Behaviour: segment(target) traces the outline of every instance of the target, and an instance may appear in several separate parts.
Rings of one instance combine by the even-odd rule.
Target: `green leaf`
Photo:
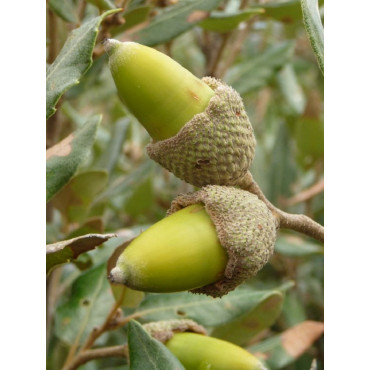
[[[93,170],[86,172],[80,173],[72,178],[69,182],[53,199],[53,205],[60,211],[67,221],[69,223],[76,222],[80,222],[84,220],[88,214],[89,208],[90,205],[97,195],[106,187],[108,180],[108,175],[106,171],[100,170]]]
[[[320,16],[318,4],[318,0],[301,0],[304,24],[312,47],[317,59],[319,67],[324,75],[324,32],[323,27]]]
[[[275,19],[284,23],[290,23],[294,21],[298,20],[302,18],[302,14],[301,9],[300,0],[290,0],[286,1],[270,2],[262,5],[265,11],[265,16]]]
[[[272,155],[269,172],[269,181],[268,198],[273,203],[277,202],[278,198],[281,196],[289,197],[291,194],[291,186],[297,175],[297,169],[295,164],[291,146],[292,142],[290,137],[290,133],[285,122],[281,122],[272,150]]]
[[[151,46],[157,45],[171,40],[195,26],[200,21],[208,16],[208,12],[216,7],[222,0],[205,0],[201,1],[195,0],[183,0],[172,6],[167,8],[159,15],[146,27],[132,34],[131,37],[132,41]]]
[[[295,361],[299,357],[310,348],[313,343],[323,334],[324,324],[320,322],[312,321],[305,321],[285,331],[281,335],[274,336],[251,347],[248,350],[253,353],[263,353],[265,362],[272,370],[284,368]]]
[[[243,285],[220,299],[214,299],[210,297],[202,295],[197,295],[186,292],[167,294],[147,294],[146,298],[138,308],[137,315],[141,317],[146,321],[153,321],[171,319],[191,319],[204,326],[213,327],[229,323],[250,312],[273,295],[280,294],[280,290],[270,290],[256,291],[249,289]]]
[[[287,104],[291,111],[294,115],[298,115],[302,114],[306,105],[306,99],[302,88],[298,81],[296,74],[293,67],[291,63],[285,65],[282,69],[277,75],[277,81],[283,96]]]
[[[88,155],[96,137],[97,128],[100,123],[102,116],[94,116],[89,118],[85,125],[51,148],[48,149],[46,153],[46,200],[49,201],[70,179],[74,175],[78,168],[78,167]]]
[[[79,80],[90,67],[92,63],[92,54],[95,44],[98,32],[99,25],[105,17],[119,11],[119,9],[106,12],[98,17],[94,18],[71,32],[61,51],[53,63],[48,67],[46,77],[46,119],[56,112],[55,106],[58,101],[64,92],[73,86],[79,83]]]
[[[94,204],[97,204],[101,202],[110,201],[114,208],[122,210],[127,202],[136,194],[136,189],[143,184],[153,175],[153,171],[156,166],[153,161],[148,160],[141,165],[133,171],[127,176],[121,177],[114,181],[109,188],[95,199]]]
[[[75,344],[77,347],[86,340],[90,332],[96,327],[100,326],[104,322],[114,303],[114,299],[107,278],[105,262],[83,273],[75,280],[72,286],[71,294],[67,302],[61,305],[56,309],[55,316],[55,333],[59,339],[70,345]]]
[[[204,20],[199,23],[199,26],[206,30],[220,32],[228,32],[236,29],[241,22],[248,20],[254,16],[264,13],[264,9],[260,8],[250,8],[245,10],[231,13],[220,12],[218,11],[212,12],[210,16]]]
[[[75,229],[68,234],[68,239],[87,234],[92,233],[102,233],[104,229],[104,224],[102,218],[96,217],[95,217],[88,220],[81,226],[76,229]]]
[[[49,273],[52,268],[58,265],[70,262],[75,259],[81,254],[91,250],[100,245],[109,239],[116,236],[115,234],[89,234],[81,236],[71,239],[62,241],[52,244],[46,245],[46,272]]]
[[[282,311],[282,315],[285,323],[287,327],[290,327],[298,324],[306,320],[307,316],[305,312],[304,303],[301,296],[299,296],[297,290],[292,290],[287,292],[285,296],[284,303]]]
[[[280,235],[277,239],[275,246],[275,251],[286,256],[291,257],[302,257],[309,256],[318,254],[321,255],[325,252],[322,245],[321,245],[310,242],[305,239],[299,237],[293,236],[284,236]]]
[[[225,78],[228,83],[242,95],[265,86],[282,66],[292,59],[294,48],[294,42],[288,41],[271,46],[266,50],[256,56],[244,60],[229,70]]]
[[[88,2],[96,6],[100,9],[105,10],[114,9],[115,7],[113,3],[109,0],[85,0]]]
[[[324,154],[324,125],[323,121],[314,117],[303,116],[296,122],[295,131],[295,136],[299,159],[305,165],[309,165],[313,164],[317,160],[323,158]]]
[[[252,338],[262,331],[270,327],[277,319],[279,317],[282,310],[283,300],[283,294],[278,291],[271,291],[263,297],[257,305],[252,309],[243,314],[235,320],[228,324],[219,326],[212,332],[212,336],[231,342],[244,347]]]
[[[139,24],[147,20],[148,17],[151,9],[152,9],[152,6],[139,6],[139,7],[129,10],[123,14],[123,19],[124,17],[125,22],[124,24],[117,27],[112,27],[111,32],[111,33],[113,37]]]
[[[139,323],[133,320],[128,323],[128,338],[130,362],[130,370],[185,370],[177,358],[159,341],[151,337]]]
[[[76,12],[76,10],[72,1],[73,0],[51,0],[47,3],[53,11],[60,17],[64,20],[71,23],[78,23],[78,18]]]
[[[119,120],[115,123],[111,137],[110,141],[107,146],[103,154],[95,166],[99,168],[103,168],[110,173],[113,171],[122,150],[122,145],[126,137],[127,131],[130,121],[131,120],[127,117]]]

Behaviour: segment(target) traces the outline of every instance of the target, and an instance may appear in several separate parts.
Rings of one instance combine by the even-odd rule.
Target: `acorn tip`
[[[112,283],[114,283],[123,284],[125,275],[123,270],[116,266],[110,272],[108,276],[108,280]]]

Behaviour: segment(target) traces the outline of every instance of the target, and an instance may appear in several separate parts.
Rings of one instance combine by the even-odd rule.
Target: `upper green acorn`
[[[104,42],[105,49],[109,56],[109,64],[120,98],[146,129],[154,140],[163,140],[173,136],[195,115],[204,111],[214,93],[212,89],[168,56],[153,49],[134,42],[121,42],[107,38]]]
[[[111,72],[121,99],[152,136],[153,142],[148,145],[147,149],[149,156],[178,177],[193,185],[200,187],[211,184],[218,185],[237,185],[241,183],[253,160],[255,151],[255,140],[252,127],[247,116],[242,99],[236,91],[222,82],[208,76],[200,80],[172,59],[156,50],[133,42],[122,42],[107,39],[104,43],[108,55]]]

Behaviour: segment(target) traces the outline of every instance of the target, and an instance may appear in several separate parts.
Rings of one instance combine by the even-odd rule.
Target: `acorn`
[[[204,328],[200,325],[191,320],[169,320],[150,323],[143,326],[153,337],[165,344],[170,351],[175,355],[187,370],[211,369],[214,370],[265,370],[264,366],[257,358],[247,351],[240,347],[226,341],[207,336]]]
[[[188,290],[194,293],[201,293],[216,297],[221,297],[237,287],[241,283],[253,276],[266,264],[272,253],[276,237],[277,221],[266,205],[253,194],[236,188],[210,185],[196,192],[178,196],[172,203],[167,217],[150,227],[131,242],[117,259],[116,265],[109,274],[111,282],[124,284],[133,289],[151,292],[174,292]]]
[[[233,89],[217,79],[209,77],[198,79],[174,60],[157,50],[132,42],[124,42],[108,39],[103,42],[108,54],[110,69],[118,91],[118,95],[149,133],[153,140],[147,147],[148,156],[183,180],[198,187],[211,184],[220,185],[239,185],[250,166],[255,154],[255,137],[240,95]]]

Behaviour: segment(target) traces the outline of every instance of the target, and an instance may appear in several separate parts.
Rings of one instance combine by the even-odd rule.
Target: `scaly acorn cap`
[[[170,320],[150,323],[143,326],[153,337],[165,344],[170,351],[176,356],[187,370],[211,369],[216,370],[266,370],[262,363],[254,356],[250,353],[242,348],[226,341],[207,336],[204,328],[198,324],[191,320]]]
[[[222,279],[212,284],[191,290],[194,293],[203,293],[215,297],[220,297],[235,289],[242,282],[254,276],[268,261],[273,252],[278,224],[276,219],[264,203],[256,196],[246,191],[230,187],[209,185],[196,192],[178,196],[172,203],[167,215],[172,215],[184,208],[194,204],[202,203],[215,226],[220,243],[227,252],[229,259]]]
[[[110,271],[109,278],[112,283],[123,284],[135,290],[154,292],[175,292],[198,288],[216,282],[222,278],[228,259],[228,255],[220,243],[214,226],[203,205],[197,204],[185,208],[170,216],[165,218],[153,225],[129,243],[118,258],[115,267]]]
[[[231,186],[240,184],[248,170],[254,158],[256,141],[254,136],[253,129],[250,123],[240,95],[232,88],[220,81],[210,77],[204,77],[203,81],[214,90],[215,96],[211,98],[205,111],[196,115],[188,122],[182,128],[175,136],[165,140],[150,143],[147,147],[148,156],[181,179],[193,185],[200,187],[211,184],[216,185],[226,185]]]
[[[122,42],[112,39],[105,39],[104,46],[109,58],[109,66],[120,98],[145,128],[154,140],[161,140],[169,138],[177,134],[184,124],[197,114],[203,112],[214,95],[214,90],[168,56],[152,48],[133,42]]]
[[[169,340],[172,338],[175,333],[186,332],[191,332],[206,335],[206,331],[204,327],[189,319],[174,319],[172,320],[167,320],[159,321],[148,323],[143,325],[144,328],[151,336],[165,344]]]

